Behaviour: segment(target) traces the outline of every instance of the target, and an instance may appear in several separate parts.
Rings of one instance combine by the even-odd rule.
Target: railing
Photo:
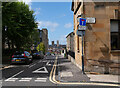
[[[69,51],[68,50],[67,55],[69,55],[75,59],[75,53],[73,51]]]

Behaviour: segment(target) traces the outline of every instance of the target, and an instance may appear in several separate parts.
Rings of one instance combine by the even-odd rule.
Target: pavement
[[[63,82],[81,82],[90,81],[89,77],[86,76],[88,75],[82,74],[82,71],[67,59],[62,58],[62,60],[59,60],[59,66],[58,64],[59,68],[58,67],[59,75],[59,79],[57,79]]]
[[[120,84],[120,79],[119,81],[120,75],[103,74],[97,74],[94,72],[90,72],[92,73],[88,72],[84,73],[86,74],[82,74],[82,70],[79,68],[69,60],[65,58],[61,57],[59,57],[58,62],[58,76],[56,76],[56,80],[58,80],[62,82],[82,82],[93,83],[91,82],[96,83],[107,83],[116,84]],[[62,60],[59,60],[60,59]]]
[[[9,65],[10,67],[10,57],[8,56],[2,56],[2,62],[0,64],[0,70],[7,68]]]

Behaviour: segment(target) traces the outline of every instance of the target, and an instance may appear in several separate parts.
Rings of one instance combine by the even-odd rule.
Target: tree
[[[30,10],[29,7],[29,6],[22,2],[3,2],[2,5],[2,23],[3,21],[2,28],[2,32],[3,36],[2,34],[3,43],[3,45],[5,41],[4,41],[7,36],[8,41],[9,40],[11,40],[13,46],[14,44],[18,49],[25,46],[26,44],[30,44],[28,42],[29,40],[27,39],[30,39],[30,36],[33,32],[36,27],[37,29],[37,23],[35,21],[34,11]],[[5,27],[7,27],[7,30],[5,30]]]
[[[42,51],[45,55],[45,47],[44,43],[41,42],[37,47],[37,49],[36,47],[37,51]]]
[[[37,43],[41,41],[40,40],[39,35],[40,37],[38,30],[39,29],[34,29],[33,31],[27,39],[30,41],[26,42],[27,43],[23,46],[26,50],[30,50],[30,47],[34,44],[35,45],[39,44]]]

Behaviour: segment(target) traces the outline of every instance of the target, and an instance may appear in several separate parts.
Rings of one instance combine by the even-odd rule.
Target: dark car
[[[43,52],[36,52],[32,54],[33,59],[43,59],[44,57],[44,56]]]
[[[25,51],[16,51],[12,56],[11,60],[11,64],[16,63],[21,63],[30,64],[28,63],[32,62],[32,56],[29,52]]]
[[[48,52],[47,51],[46,56],[50,56],[51,54],[52,53]]]

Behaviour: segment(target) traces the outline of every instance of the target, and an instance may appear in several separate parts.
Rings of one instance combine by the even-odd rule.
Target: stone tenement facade
[[[43,42],[45,46],[45,53],[48,52],[48,30],[46,28],[42,28],[44,29],[40,30],[40,42]]]
[[[67,39],[67,50],[70,51],[74,52],[74,32],[69,33],[66,37]]]
[[[93,24],[88,24],[87,22],[87,28],[85,32],[84,43],[84,47],[83,45],[84,51],[84,57],[85,71],[95,72],[104,73],[116,74],[120,74],[120,2],[84,2],[81,0],[73,0],[72,5],[72,10],[74,13],[74,28],[75,38],[74,36],[75,44],[75,61],[78,67],[79,66],[81,69],[82,65],[82,58],[81,60],[82,54],[82,46],[81,37],[78,37],[76,33],[79,24],[78,20],[78,16],[80,16],[83,18],[90,17],[94,17],[96,20],[97,21]]]
[[[67,39],[67,46],[66,47],[68,58],[69,59],[71,60],[71,58],[75,59],[75,55],[74,44],[74,32],[69,33],[66,37]]]

